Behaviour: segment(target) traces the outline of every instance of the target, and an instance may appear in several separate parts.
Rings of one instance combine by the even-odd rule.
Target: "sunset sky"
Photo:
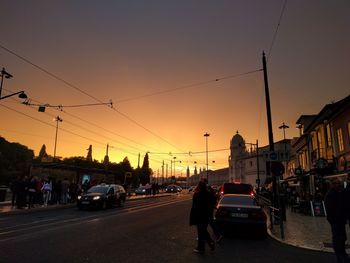
[[[102,160],[106,150],[106,144],[110,145],[109,155],[111,162],[120,162],[127,155],[133,167],[137,167],[138,154],[141,153],[141,163],[146,152],[150,152],[150,165],[156,174],[161,172],[162,160],[170,166],[170,160],[176,157],[176,175],[186,174],[186,167],[205,167],[206,131],[210,134],[208,138],[210,170],[228,167],[229,142],[237,130],[246,140],[263,146],[268,143],[265,101],[262,68],[262,52],[267,53],[272,116],[275,141],[283,139],[283,133],[278,127],[284,122],[291,127],[285,131],[288,139],[298,135],[295,123],[301,114],[317,114],[325,104],[339,100],[350,94],[350,1],[302,0],[226,0],[209,1],[205,0],[91,1],[31,1],[0,0],[0,66],[13,75],[12,79],[4,79],[2,96],[24,89],[32,104],[63,105],[63,110],[47,107],[45,113],[38,111],[38,106],[24,106],[17,97],[0,100],[0,135],[9,141],[24,144],[38,154],[42,144],[46,145],[48,154],[53,155],[56,126],[55,117],[60,116],[56,154],[63,157],[86,156],[88,147],[92,143],[94,159]],[[70,106],[107,102],[113,100],[113,108],[104,105],[77,107]]]

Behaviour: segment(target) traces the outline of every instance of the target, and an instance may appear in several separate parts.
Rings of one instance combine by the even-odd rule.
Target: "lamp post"
[[[56,151],[57,139],[58,127],[58,123],[64,121],[58,116],[54,119],[56,122],[56,129],[55,138],[54,151],[54,155],[53,159],[55,162],[56,155]]]
[[[174,172],[173,175],[175,178],[176,174],[176,162],[182,163],[181,162],[183,161],[179,160],[176,160],[176,157],[173,157],[174,160],[172,161],[173,163]]]
[[[206,136],[206,171],[207,181],[209,185],[209,180],[208,176],[209,178],[208,167],[208,138],[210,135],[210,134],[206,132],[204,135],[205,138]]]
[[[0,89],[0,100],[19,94],[19,98],[24,99],[28,98],[27,97],[27,95],[23,92],[25,91],[14,92],[16,93],[11,94],[1,97],[3,84],[4,81],[4,77],[8,79],[12,78],[13,77],[10,73],[6,72],[5,68],[2,68],[0,75],[1,76]]]
[[[283,130],[284,146],[284,151],[285,167],[285,172],[287,168],[287,158],[286,154],[287,156],[286,142],[286,138],[285,129],[287,129],[290,127],[287,125],[283,122],[284,123],[280,126],[278,126],[280,127],[278,128]]]

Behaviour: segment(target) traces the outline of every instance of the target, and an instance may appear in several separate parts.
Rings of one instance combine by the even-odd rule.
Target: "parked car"
[[[175,193],[183,191],[181,190],[183,189],[179,186],[175,185],[168,185],[165,190],[166,193]]]
[[[108,207],[112,207],[116,205],[123,206],[125,202],[126,198],[126,194],[125,189],[121,185],[113,184],[101,184],[92,187],[85,193],[78,196],[77,201],[77,206],[79,209],[88,208],[98,208],[105,209]]]
[[[147,194],[147,190],[145,186],[141,186],[136,189],[135,190],[135,194],[138,195],[145,195]]]
[[[251,184],[239,183],[224,183],[220,188],[219,192],[219,196],[220,198],[225,195],[228,194],[243,194],[255,196],[255,192],[253,187]]]
[[[265,238],[267,234],[267,219],[266,215],[261,206],[259,206],[257,201],[255,197],[251,195],[235,194],[226,194],[220,199],[218,203],[217,208],[215,215],[215,221],[218,226],[223,232],[225,234],[233,232],[237,232],[244,231],[244,233],[251,231],[260,235]]]

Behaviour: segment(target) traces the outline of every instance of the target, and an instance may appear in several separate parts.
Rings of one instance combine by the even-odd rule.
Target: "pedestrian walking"
[[[198,234],[197,247],[193,251],[197,253],[205,253],[205,243],[207,243],[212,251],[216,250],[215,249],[215,243],[208,232],[207,228],[209,221],[211,209],[210,208],[210,194],[204,181],[200,181],[197,186],[194,192],[192,203],[192,207],[190,213],[190,226],[195,225],[197,226],[197,236]]]
[[[346,187],[344,191],[345,202],[345,206],[347,222],[348,222],[350,228],[350,173],[348,173],[347,178],[347,183]]]
[[[327,219],[330,224],[332,233],[332,239],[333,247],[338,263],[350,262],[347,254],[345,248],[346,234],[345,227],[347,219],[346,217],[345,200],[345,191],[340,180],[336,179],[331,182],[331,187],[326,195],[325,200],[325,204],[327,215]]]
[[[61,182],[61,200],[62,204],[67,204],[69,188],[70,183],[67,178],[63,178],[65,179]]]
[[[36,177],[31,177],[28,184],[28,207],[29,209],[34,207],[34,205],[36,198],[36,185],[37,181]]]
[[[17,175],[17,177],[11,181],[10,186],[11,191],[12,195],[11,202],[13,208],[17,202],[19,190],[20,179]]]
[[[51,198],[52,186],[52,182],[47,179],[44,182],[44,183],[41,189],[43,194],[44,204],[44,206],[47,206],[49,201]]]

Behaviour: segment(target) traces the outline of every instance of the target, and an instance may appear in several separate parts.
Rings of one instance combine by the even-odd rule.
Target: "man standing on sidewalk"
[[[331,182],[331,188],[328,192],[325,198],[325,203],[327,214],[327,219],[331,226],[333,248],[337,258],[338,263],[350,262],[347,254],[345,248],[346,234],[345,227],[347,219],[346,215],[345,202],[345,192],[341,183],[337,177],[335,180]]]

